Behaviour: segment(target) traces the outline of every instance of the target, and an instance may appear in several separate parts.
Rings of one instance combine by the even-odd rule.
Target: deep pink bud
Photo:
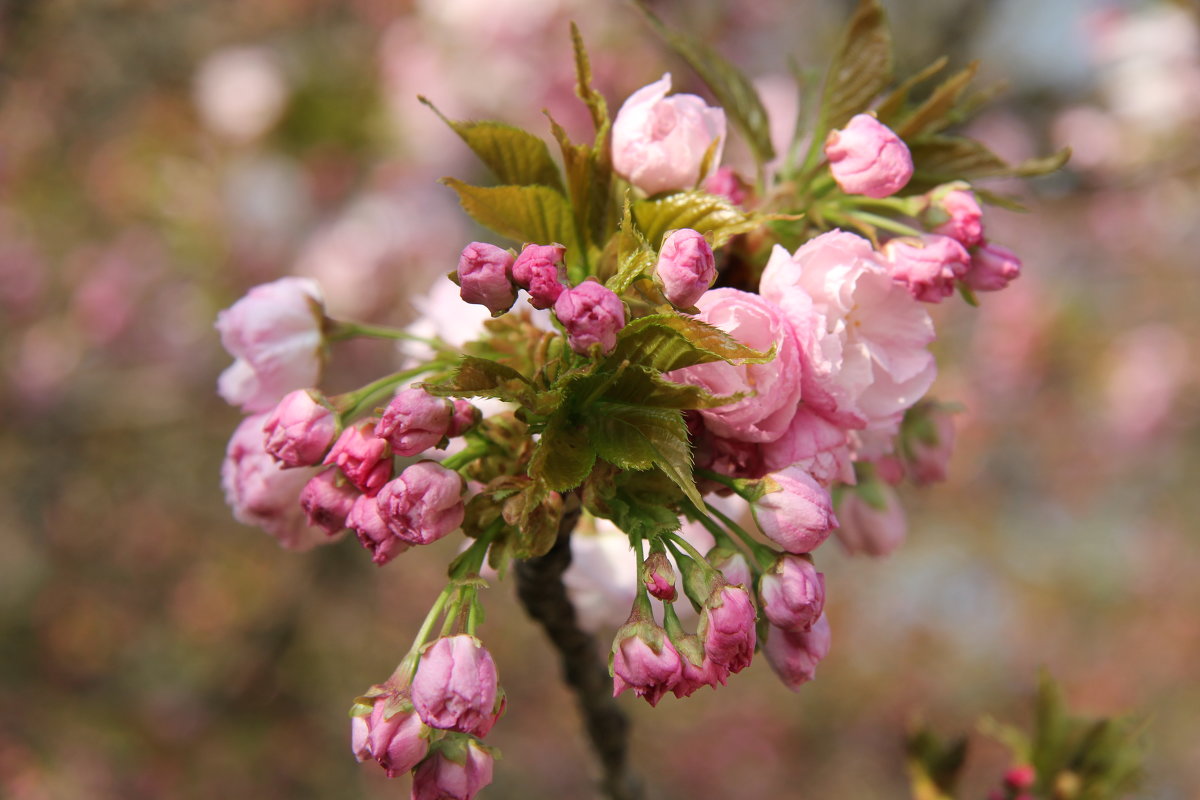
[[[361,544],[372,552],[372,562],[381,566],[409,548],[409,544],[394,536],[381,515],[376,498],[363,494],[356,499],[346,518],[346,526],[354,531]]]
[[[611,669],[614,679],[614,697],[631,688],[635,695],[643,698],[652,706],[656,706],[663,695],[675,688],[679,681],[682,667],[680,656],[662,629],[650,623],[631,622],[618,631],[613,643]]]
[[[670,234],[662,244],[655,272],[656,276],[668,301],[680,308],[691,308],[716,279],[715,259],[712,249],[701,233],[691,229],[679,229]]]
[[[983,242],[982,211],[972,192],[961,190],[952,190],[943,195],[935,201],[935,207],[947,216],[948,220],[935,228],[935,233],[954,238],[965,247],[973,247]]]
[[[995,291],[1003,289],[1021,274],[1022,261],[1011,250],[995,244],[989,243],[978,248],[973,252],[970,266],[963,278],[963,282],[975,291]]]
[[[529,302],[534,308],[543,309],[551,308],[565,288],[566,275],[563,260],[565,253],[565,247],[559,244],[545,245],[530,244],[525,246],[513,265],[512,273],[515,284],[528,291],[530,296]]]
[[[386,770],[388,777],[396,777],[412,770],[424,759],[429,749],[428,740],[422,735],[427,729],[408,701],[395,699],[397,693],[393,692],[375,697],[371,713],[352,718],[352,750],[359,763],[373,757]]]
[[[823,613],[825,602],[825,584],[824,577],[809,560],[790,554],[779,556],[771,569],[764,574],[760,583],[759,591],[763,612],[772,625],[787,631],[808,630]]]
[[[922,240],[903,238],[890,240],[883,246],[882,253],[892,279],[905,285],[909,293],[919,301],[937,303],[954,293],[956,281],[965,275],[971,262],[971,257],[961,243],[949,236],[929,235]]]
[[[726,585],[714,591],[705,604],[698,630],[703,641],[706,658],[720,665],[728,667],[729,671],[735,673],[740,671],[751,663],[755,646],[755,630],[756,614],[748,592],[743,588]]]
[[[840,499],[839,512],[842,525],[838,530],[838,537],[846,551],[851,554],[863,553],[874,556],[884,556],[896,549],[905,540],[907,529],[906,515],[894,490],[886,484],[876,483],[876,487],[884,507],[875,509],[857,490],[847,489]]]
[[[575,288],[566,290],[560,295],[554,306],[554,312],[568,332],[570,345],[575,352],[586,354],[593,345],[599,345],[602,354],[609,354],[616,346],[617,333],[624,327],[626,319],[624,305],[616,294],[595,281],[585,281]]]
[[[676,600],[677,592],[675,585],[675,573],[670,561],[664,552],[656,551],[647,556],[643,566],[641,578],[649,593],[658,599],[670,602]]]
[[[468,303],[483,305],[495,315],[502,314],[511,308],[517,297],[517,290],[513,283],[511,274],[514,258],[508,251],[489,243],[473,242],[465,247],[460,256],[457,273],[461,299]]]
[[[454,405],[446,399],[432,396],[421,388],[412,388],[397,393],[389,403],[375,429],[376,436],[389,442],[397,455],[408,457],[417,455],[436,445],[445,437],[450,426]]]
[[[826,616],[822,615],[809,630],[788,631],[775,627],[770,627],[763,651],[769,664],[784,684],[794,691],[815,677],[816,665],[828,655],[831,641],[830,629]]]
[[[763,533],[790,553],[806,553],[815,550],[839,524],[834,512],[829,491],[817,483],[808,473],[795,466],[768,475],[765,479],[779,489],[769,492],[752,505],[753,515]]]
[[[331,408],[318,402],[309,390],[296,390],[284,396],[267,418],[263,426],[266,451],[286,468],[310,466],[318,464],[336,435],[338,423],[336,415]]]
[[[380,514],[393,535],[411,544],[427,544],[443,537],[458,528],[464,518],[463,483],[458,474],[430,460],[408,466],[400,475],[382,488],[376,498]]]
[[[438,639],[422,655],[412,685],[412,701],[422,720],[433,728],[457,731],[483,737],[490,731],[500,710],[497,703],[498,681],[496,666],[490,654],[475,636],[461,634]]]
[[[335,535],[345,528],[347,515],[359,494],[358,490],[350,483],[341,478],[337,469],[328,469],[311,478],[300,492],[300,505],[307,516],[310,525],[320,527],[330,536]]]
[[[908,184],[913,172],[913,162],[907,145],[889,128],[868,114],[859,114],[852,118],[844,129],[831,131],[825,143],[825,152],[833,177],[841,189],[848,194],[859,194],[875,198],[888,197]]]
[[[483,788],[491,783],[493,775],[493,755],[472,738],[461,747],[461,752],[452,756],[443,751],[444,747],[436,750],[417,766],[413,774],[411,800],[470,800]]]
[[[327,465],[336,464],[347,478],[362,492],[373,496],[392,477],[393,465],[388,443],[375,435],[375,421],[369,420],[351,426],[345,429],[326,457],[323,463]]]
[[[461,435],[478,424],[482,416],[480,410],[468,401],[463,399],[453,399],[453,411],[446,436],[453,438]]]
[[[1006,785],[1018,791],[1032,788],[1036,782],[1036,771],[1032,765],[1025,764],[1016,766],[1009,769],[1004,776],[1004,781]]]
[[[744,204],[747,198],[746,186],[740,179],[732,167],[724,166],[714,171],[704,182],[704,190],[710,194],[716,195],[724,198],[734,205],[740,206]]]

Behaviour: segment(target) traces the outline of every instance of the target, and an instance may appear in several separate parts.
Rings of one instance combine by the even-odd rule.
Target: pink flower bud
[[[970,267],[963,277],[963,282],[975,291],[997,291],[1004,288],[1021,274],[1022,262],[1011,250],[995,244],[987,243],[973,251]]]
[[[725,137],[726,121],[723,109],[707,106],[700,97],[689,94],[667,95],[672,85],[669,72],[662,79],[638,90],[627,99],[618,112],[612,126],[612,158],[615,171],[635,186],[648,194],[695,187],[704,176],[701,172],[707,154],[712,148],[712,157],[707,166],[711,168],[719,164]]]
[[[529,302],[534,308],[545,309],[553,307],[557,299],[565,289],[566,272],[563,263],[566,248],[560,244],[544,245],[529,244],[525,246],[513,265],[512,270],[513,279],[518,286],[528,291],[530,296]]]
[[[826,617],[823,613],[809,630],[789,631],[771,626],[764,648],[764,654],[768,662],[785,686],[795,691],[814,678],[817,664],[828,655],[831,641],[830,627]]]
[[[670,234],[662,244],[655,273],[668,301],[680,308],[691,308],[716,279],[715,259],[712,249],[701,233],[691,229],[679,229]]]
[[[626,319],[623,303],[615,293],[594,281],[586,281],[574,288],[563,291],[554,305],[554,312],[567,331],[570,345],[575,352],[586,354],[593,345],[598,345],[603,354],[609,354],[616,346],[617,333],[624,327]]]
[[[429,460],[408,466],[400,475],[382,488],[376,498],[380,514],[393,535],[410,544],[427,544],[443,537],[458,528],[464,518],[465,510],[462,495],[462,481],[458,474]]]
[[[417,712],[425,723],[434,728],[485,736],[493,726],[499,711],[497,704],[498,677],[494,661],[479,639],[470,635],[462,634],[438,639],[421,657],[412,685],[412,699]]]
[[[354,531],[361,544],[372,552],[372,561],[379,566],[385,564],[409,548],[409,544],[393,536],[387,524],[381,516],[378,503],[375,497],[363,494],[356,499],[346,518],[346,526]]]
[[[852,555],[862,553],[874,556],[883,556],[892,552],[904,541],[907,531],[906,515],[894,490],[886,484],[875,484],[884,503],[882,510],[875,508],[855,490],[847,490],[841,497],[839,508],[841,526],[838,530],[838,536],[845,550]]]
[[[473,739],[462,746],[462,752],[458,754],[459,760],[440,749],[436,750],[417,766],[413,774],[411,800],[470,800],[483,788],[491,783],[493,775],[493,755]]]
[[[746,202],[747,196],[746,186],[737,175],[732,167],[724,166],[714,171],[704,182],[704,190],[710,194],[726,198],[732,205],[741,206]]]
[[[644,563],[642,573],[642,580],[648,591],[655,598],[669,602],[674,601],[678,595],[675,586],[675,573],[670,561],[662,551],[655,551],[648,556]]]
[[[1032,788],[1036,782],[1036,772],[1033,766],[1026,764],[1016,766],[1009,769],[1004,776],[1004,783],[1009,787],[1015,790],[1019,791]]]
[[[935,201],[935,207],[947,216],[948,220],[935,228],[935,233],[954,238],[965,247],[973,247],[983,243],[982,211],[972,192],[961,190],[953,190],[943,195]]]
[[[765,478],[779,488],[767,493],[752,506],[754,518],[765,535],[789,553],[809,553],[825,541],[833,530],[838,527],[838,520],[834,513],[830,493],[802,469],[791,467],[769,475]]]
[[[417,455],[436,445],[447,435],[453,412],[453,404],[443,398],[434,397],[421,388],[412,388],[397,393],[389,403],[375,429],[376,436],[389,442],[397,455],[406,457]]]
[[[311,466],[319,463],[337,432],[337,416],[330,408],[316,401],[308,390],[296,390],[285,396],[267,418],[263,426],[266,451],[285,467],[298,467]]]
[[[771,624],[786,631],[808,630],[823,613],[825,602],[825,578],[808,559],[788,554],[778,558],[770,570],[763,575],[759,589],[763,612]]]
[[[706,658],[728,668],[730,672],[737,673],[750,664],[754,653],[756,613],[748,592],[744,588],[726,585],[714,591],[705,604],[701,617],[698,633],[703,641]]]
[[[218,314],[216,324],[223,346],[235,359],[235,363],[223,372],[218,381],[219,392],[226,401],[252,412],[269,411],[288,391],[318,385],[321,368],[322,329],[324,315],[322,295],[318,284],[313,280],[288,277],[252,288],[243,298]]]
[[[934,407],[914,424],[903,440],[903,450],[908,473],[915,484],[922,485],[943,481],[947,478],[949,462],[954,450],[955,432],[952,414],[940,408]]]
[[[347,478],[361,491],[372,496],[391,478],[394,466],[387,442],[374,435],[375,421],[369,420],[351,426],[345,429],[322,463],[329,465],[336,464]]]
[[[446,435],[451,438],[460,436],[478,424],[482,417],[480,410],[468,401],[461,399],[453,399],[453,411]]]
[[[894,194],[907,184],[913,174],[913,162],[907,145],[889,128],[868,114],[859,114],[852,118],[844,129],[831,131],[825,143],[825,152],[833,178],[846,194],[859,194],[874,198],[882,198]]]
[[[371,713],[352,718],[352,750],[359,763],[373,757],[386,771],[389,778],[396,777],[412,770],[425,758],[429,748],[428,741],[424,735],[427,729],[406,698],[398,701],[394,691],[375,697]]]
[[[460,256],[457,273],[461,297],[465,302],[486,306],[495,316],[508,311],[516,300],[517,292],[510,275],[515,258],[507,251],[489,243],[473,242],[465,247]]]
[[[631,622],[619,630],[614,640],[611,665],[614,678],[614,697],[631,688],[635,695],[643,698],[652,706],[656,706],[663,695],[675,688],[679,680],[682,667],[681,658],[664,631],[651,624]]]
[[[904,285],[913,298],[924,302],[937,303],[954,293],[956,280],[961,278],[966,274],[971,258],[964,247],[956,240],[946,236],[928,235],[922,240],[903,238],[890,240],[883,246],[882,253],[892,279]]]
[[[706,557],[710,564],[721,572],[727,582],[732,585],[749,589],[753,584],[753,575],[750,565],[746,558],[741,552],[718,546],[708,553]]]
[[[310,525],[320,527],[330,536],[337,534],[346,527],[346,517],[360,493],[354,486],[340,477],[337,469],[327,469],[309,480],[300,493],[300,506],[306,515]]]

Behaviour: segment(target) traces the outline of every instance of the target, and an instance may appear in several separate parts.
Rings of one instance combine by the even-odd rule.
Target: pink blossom
[[[393,535],[410,544],[427,544],[442,538],[456,529],[462,522],[465,512],[462,494],[462,481],[458,474],[429,460],[410,465],[397,477],[382,488],[376,498],[381,515]]]
[[[963,282],[975,291],[996,291],[1006,288],[1009,283],[1021,275],[1022,261],[1010,250],[997,244],[987,243],[973,250],[970,267],[963,277]]]
[[[793,555],[781,555],[768,571],[764,573],[759,586],[759,594],[764,614],[772,625],[786,631],[808,630],[823,613],[825,602],[825,583],[823,574],[818,572],[810,560]]]
[[[935,200],[934,206],[948,217],[947,221],[934,228],[935,233],[954,238],[965,247],[973,247],[983,243],[982,211],[973,193],[963,190],[951,190]]]
[[[612,126],[612,156],[614,170],[636,187],[649,194],[695,187],[704,176],[701,171],[707,153],[712,150],[709,169],[719,164],[724,144],[726,122],[723,109],[707,106],[700,97],[688,94],[667,95],[672,85],[669,72],[661,79],[638,90],[627,99],[618,112]]]
[[[436,750],[417,766],[413,774],[411,800],[470,800],[483,788],[491,783],[493,775],[493,755],[474,739],[469,739],[463,746],[463,757],[460,761],[445,755],[440,749]]]
[[[1004,778],[1005,784],[1015,790],[1023,790],[1030,789],[1036,784],[1036,771],[1032,765],[1025,764],[1012,767],[1005,773]]]
[[[831,631],[826,617],[823,613],[809,630],[788,631],[772,626],[769,631],[763,650],[767,661],[785,686],[795,691],[814,678],[818,663],[828,655],[831,643]]]
[[[765,535],[790,553],[809,553],[824,542],[838,525],[829,491],[800,468],[790,467],[765,477],[773,489],[752,505],[754,518]]]
[[[467,400],[461,399],[453,399],[453,412],[445,435],[452,438],[462,435],[479,423],[482,417],[480,409]]]
[[[688,697],[703,686],[717,687],[726,683],[731,671],[728,665],[720,664],[705,654],[703,642],[697,636],[683,636],[672,641],[680,655],[680,671],[678,680],[671,690],[676,698]]]
[[[235,357],[235,362],[221,374],[218,384],[219,393],[228,402],[250,412],[269,411],[289,391],[318,385],[321,369],[322,327],[324,314],[320,286],[313,280],[289,277],[255,287],[229,308],[219,312],[216,323],[224,348]]]
[[[971,258],[961,243],[947,236],[929,235],[922,240],[899,238],[891,240],[884,245],[882,255],[894,280],[904,285],[913,298],[924,302],[937,303],[954,294],[956,282],[966,274]]]
[[[359,494],[358,490],[350,483],[340,477],[337,469],[332,468],[324,471],[311,478],[301,491],[299,501],[310,525],[320,527],[330,536],[337,534],[346,527],[346,518]]]
[[[852,118],[844,129],[831,131],[827,139],[824,148],[833,177],[843,191],[850,194],[879,198],[890,196],[904,187],[912,177],[913,164],[909,148],[892,130],[868,114],[859,114]]]
[[[664,694],[674,689],[679,680],[682,667],[680,656],[664,632],[655,626],[632,622],[617,632],[612,651],[612,671],[614,678],[614,697],[631,688],[636,696],[644,698],[651,706],[656,706]],[[650,630],[640,630],[645,626]]]
[[[465,247],[460,256],[457,273],[461,299],[466,302],[485,306],[495,315],[508,311],[516,300],[516,288],[512,281],[512,267],[515,259],[508,251],[488,243],[472,242]]]
[[[554,312],[567,331],[570,345],[575,352],[586,354],[593,345],[598,345],[603,355],[611,352],[616,346],[617,333],[624,327],[626,319],[624,305],[616,294],[595,281],[585,281],[572,289],[562,291],[554,305]]]
[[[917,424],[910,435],[904,438],[904,454],[907,471],[915,484],[922,485],[943,481],[947,478],[949,462],[954,450],[955,434],[953,414],[934,406]]]
[[[780,439],[761,445],[761,455],[764,468],[760,475],[794,466],[808,474],[819,484],[827,486],[835,482],[854,483],[854,472],[847,431],[814,412],[807,404],[801,403],[788,427]]]
[[[372,552],[372,561],[381,567],[411,546],[407,543],[393,536],[386,522],[382,517],[375,497],[362,494],[357,497],[346,518],[346,527],[354,531],[361,544]]]
[[[692,307],[716,280],[715,258],[711,247],[702,234],[694,230],[685,228],[673,232],[663,241],[655,271],[656,280],[661,284],[665,297],[676,307],[684,309]]]
[[[396,455],[405,457],[417,455],[439,443],[446,435],[451,423],[454,408],[452,403],[444,398],[434,397],[421,388],[410,388],[397,393],[390,401],[375,429],[375,436],[390,443]]]
[[[229,441],[221,474],[226,499],[239,523],[260,527],[276,538],[282,547],[293,550],[307,550],[328,540],[323,531],[308,526],[298,503],[300,492],[315,471],[310,469],[284,469],[264,449],[263,427],[267,414],[257,414],[245,418],[237,428]]]
[[[422,655],[412,685],[412,701],[422,720],[431,727],[484,736],[490,731],[498,715],[498,678],[495,664],[490,654],[475,636],[462,634],[437,639]]]
[[[426,757],[429,747],[425,734],[427,729],[406,698],[397,702],[395,691],[374,698],[372,709],[368,714],[352,717],[352,750],[359,763],[373,757],[384,769],[391,779],[410,771]]]
[[[297,390],[286,395],[267,417],[263,427],[266,451],[286,468],[312,466],[320,462],[337,433],[338,422],[336,414],[329,406],[317,401],[310,390]]]
[[[904,541],[907,533],[907,524],[905,512],[894,489],[886,484],[877,483],[872,485],[877,488],[885,505],[880,510],[874,507],[856,491],[846,491],[841,497],[838,511],[841,525],[838,531],[838,537],[845,550],[852,555],[862,553],[874,556],[888,555]]]
[[[772,302],[756,295],[730,288],[720,288],[705,293],[696,304],[700,311],[698,318],[722,330],[748,347],[765,352],[775,349],[775,357],[767,363],[741,365],[718,361],[684,368],[668,373],[671,380],[698,386],[717,396],[746,395],[734,402],[698,412],[709,430],[719,436],[746,442],[764,442],[776,440],[785,432],[796,410],[801,394],[801,367],[799,346],[793,328],[784,312]]]
[[[704,190],[709,193],[726,199],[735,206],[741,206],[746,202],[748,194],[746,187],[732,167],[723,166],[712,172],[704,182]]]
[[[791,255],[776,245],[762,276],[760,287],[763,297],[779,305],[793,322],[803,349],[805,361],[803,392],[805,405],[841,428],[862,428],[870,423],[895,421],[926,392],[936,374],[936,363],[926,348],[934,338],[933,324],[926,310],[893,280],[868,241],[856,235],[834,230],[813,238]]]
[[[566,248],[560,244],[544,245],[530,244],[525,246],[512,267],[512,277],[517,286],[528,291],[530,296],[529,301],[534,308],[541,309],[552,308],[565,288],[566,275],[563,260]]]
[[[368,420],[346,427],[322,463],[329,465],[337,465],[345,476],[361,491],[373,497],[392,476],[393,462],[388,443],[375,435],[376,420]]]
[[[750,589],[753,585],[753,573],[745,555],[738,551],[719,546],[707,554],[706,558],[712,566],[720,571],[727,582],[732,585]]]
[[[756,613],[749,594],[744,588],[727,585],[714,591],[706,602],[702,613],[698,634],[703,641],[705,657],[735,673],[740,671],[751,663],[755,646],[755,631]]]

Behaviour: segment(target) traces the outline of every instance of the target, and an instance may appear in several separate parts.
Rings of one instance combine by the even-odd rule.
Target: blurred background
[[[332,316],[397,325],[413,319],[431,282],[453,268],[462,245],[477,235],[438,176],[480,177],[464,145],[415,98],[424,93],[452,118],[496,118],[548,134],[542,108],[576,131],[586,122],[574,98],[567,21],[579,23],[610,106],[670,69],[680,90],[700,91],[695,77],[652,39],[625,2],[586,0],[8,0],[0,5],[0,372],[0,785],[2,798],[380,798],[406,796],[408,784],[350,756],[346,710],[355,696],[390,673],[439,589],[451,541],[376,569],[353,539],[303,555],[281,551],[270,536],[232,521],[219,488],[219,463],[239,414],[215,397],[215,377],[227,363],[211,322],[250,286],[292,273],[321,280]],[[818,558],[828,578],[834,649],[815,682],[792,695],[760,660],[725,689],[650,708],[628,696],[638,767],[661,797],[903,798],[903,735],[917,718],[945,733],[971,732],[981,714],[1027,724],[1039,666],[1052,670],[1078,711],[1145,718],[1148,777],[1139,797],[1183,800],[1200,796],[1200,442],[1197,361],[1200,297],[1200,23],[1194,4],[1100,0],[892,0],[889,7],[902,75],[948,52],[953,65],[983,59],[981,85],[1005,80],[1010,88],[971,131],[1009,159],[1074,147],[1068,168],[1031,184],[988,187],[1021,193],[1033,213],[987,212],[988,236],[1024,257],[1024,276],[975,310],[954,302],[938,307],[939,397],[965,404],[948,483],[908,494],[910,541],[889,559],[848,558],[831,543]],[[496,655],[510,708],[489,739],[505,753],[486,798],[588,797],[595,771],[550,650],[501,582],[490,590],[484,639]],[[757,79],[773,109],[793,105],[787,58],[822,67],[851,1],[653,2],[665,18],[710,40]],[[327,389],[351,389],[395,363],[388,343],[340,344]],[[965,796],[982,797],[1007,762],[1000,746],[975,733]]]

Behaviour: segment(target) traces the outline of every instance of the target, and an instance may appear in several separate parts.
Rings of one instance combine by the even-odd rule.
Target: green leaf
[[[642,317],[628,324],[619,334],[616,348],[609,358],[610,365],[627,361],[645,369],[666,372],[688,366],[722,360],[734,363],[764,363],[774,358],[774,353],[764,353],[748,347],[718,328],[691,317],[673,313],[663,313]]]
[[[657,248],[661,246],[663,236],[669,231],[684,228],[690,228],[704,234],[714,249],[719,248],[735,235],[753,230],[761,225],[767,219],[759,215],[748,214],[736,208],[724,198],[699,191],[686,191],[660,196],[635,202],[631,208],[634,220],[651,246]]]
[[[895,120],[906,107],[911,91],[918,85],[944,69],[949,60],[947,56],[941,56],[931,64],[903,81],[900,85],[895,88],[875,107],[875,112],[879,120],[890,127],[894,127]]]
[[[938,185],[955,180],[967,180],[994,177],[1033,177],[1055,171],[1065,164],[1071,154],[1068,147],[1048,157],[1027,160],[1017,165],[1010,165],[980,142],[965,137],[929,136],[910,142],[910,149],[914,163],[914,179],[906,189],[919,191],[921,187]]]
[[[595,516],[608,519],[629,535],[648,539],[658,534],[679,529],[681,522],[675,509],[682,496],[680,490],[660,469],[639,472],[621,471],[606,463],[603,468],[598,468],[585,486],[583,496],[585,507]]]
[[[682,410],[715,408],[740,400],[743,395],[717,396],[697,386],[672,382],[664,378],[660,374],[633,364],[621,372],[620,376],[602,395],[601,400],[666,409]]]
[[[551,116],[550,121],[553,135],[559,144],[566,172],[572,218],[574,230],[584,243],[598,244],[606,240],[611,170],[607,163],[598,159],[596,151],[589,145],[572,143],[565,130]],[[574,253],[568,252],[568,266],[571,280],[577,283],[589,275],[586,254],[580,249]]]
[[[652,28],[701,78],[711,91],[729,118],[745,138],[757,162],[761,165],[771,160],[775,154],[771,143],[769,121],[764,105],[749,79],[713,49],[702,42],[668,28],[642,0],[634,0]]]
[[[958,103],[960,98],[977,72],[979,62],[975,61],[944,82],[920,105],[904,118],[894,130],[902,139],[909,140],[926,133],[935,133],[953,122],[948,116]]]
[[[893,62],[892,42],[883,10],[877,0],[860,0],[859,5],[844,31],[827,75],[822,104],[821,127],[814,135],[822,139],[826,131],[843,127],[851,117],[866,110],[872,102],[892,80]]]
[[[627,191],[624,206],[623,217],[616,238],[616,271],[605,284],[608,289],[620,295],[641,276],[650,273],[657,264],[657,255],[633,220],[631,210],[631,200]]]
[[[656,466],[681,489],[698,508],[703,508],[703,501],[696,488],[692,474],[692,460],[687,428],[680,411],[644,407],[598,400],[589,410],[589,426],[593,432],[593,443],[602,458],[623,469],[643,470]]]
[[[562,499],[557,495],[552,495],[541,481],[528,481],[524,487],[504,501],[504,518],[507,523],[517,528],[518,534],[513,545],[513,555],[518,558],[525,559],[543,555],[550,550],[557,538],[563,511]]]
[[[586,425],[580,424],[565,413],[561,412],[554,415],[543,432],[529,464],[529,475],[536,482],[540,481],[549,489],[562,492],[576,488],[589,474],[596,460],[596,451],[589,440],[589,431]]]
[[[597,136],[596,149],[600,150],[609,127],[607,103],[603,95],[592,87],[592,77],[589,58],[578,26],[572,21],[570,26],[573,47],[577,81],[575,89],[577,95],[588,107]]]
[[[465,355],[449,381],[437,384],[423,384],[423,388],[432,395],[447,397],[488,397],[532,406],[535,399],[535,391],[530,381],[517,370],[492,360]]]
[[[508,186],[486,187],[473,186],[453,178],[443,178],[442,182],[457,192],[462,207],[477,222],[501,235],[520,243],[563,244],[571,254],[577,252],[579,245],[576,235],[570,207],[565,197],[557,190],[544,186]]]
[[[539,185],[562,190],[562,179],[545,142],[534,134],[504,123],[492,121],[453,121],[444,116],[427,98],[419,95],[418,100],[434,111],[448,126],[452,128],[503,184],[519,186]]]

